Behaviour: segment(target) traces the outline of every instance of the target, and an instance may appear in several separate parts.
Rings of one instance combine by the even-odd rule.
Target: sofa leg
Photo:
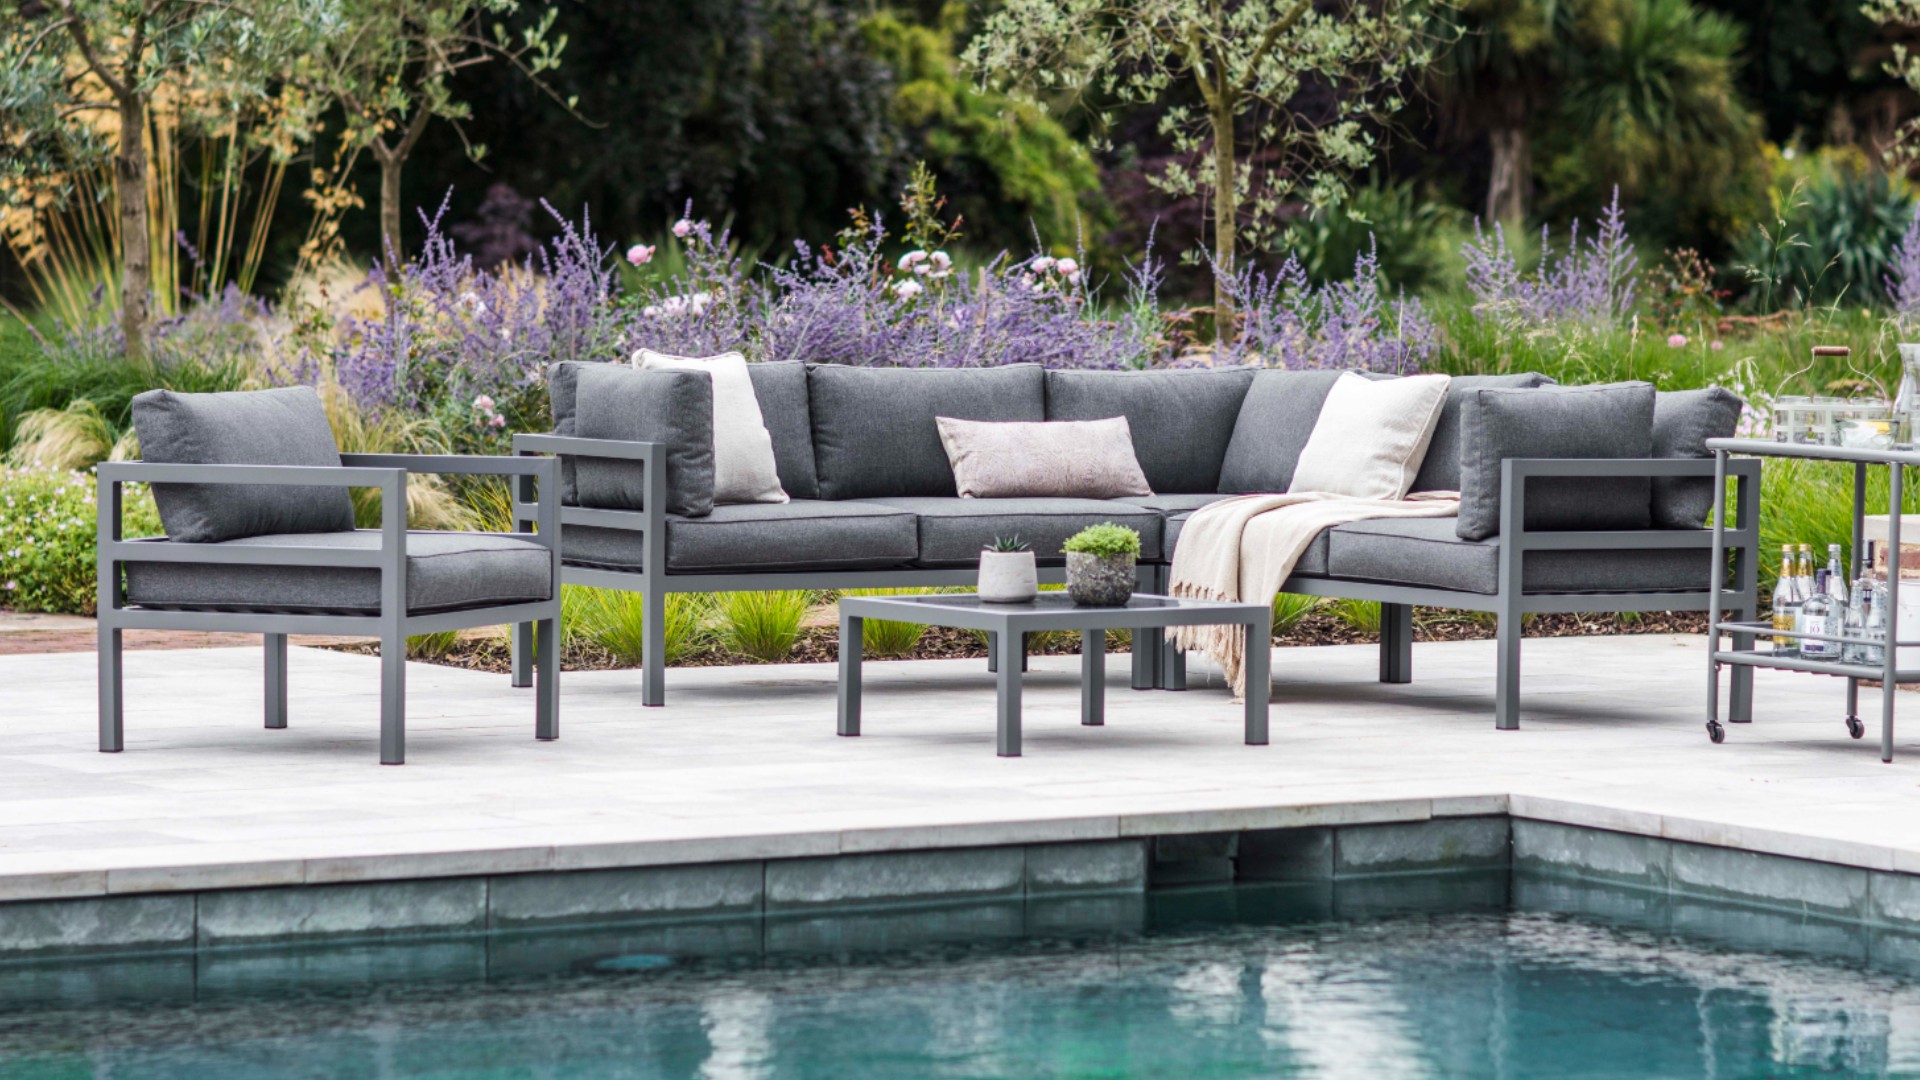
[[[269,729],[283,729],[287,728],[288,712],[287,664],[287,634],[271,633],[265,635],[265,727]]]
[[[122,630],[115,628],[109,628],[103,619],[98,631],[98,648],[99,748],[101,752],[120,752],[123,748],[123,708]]]
[[[1186,674],[1186,651],[1178,647],[1169,635],[1162,632],[1163,639],[1160,654],[1159,672],[1161,689],[1173,691],[1183,691],[1187,689]]]
[[[381,764],[386,765],[399,765],[405,762],[405,715],[406,637],[396,628],[383,635],[381,646]]]
[[[513,623],[510,634],[511,687],[522,688],[533,686],[533,670],[535,659],[534,622]]]
[[[1517,730],[1519,726],[1520,665],[1522,634],[1522,617],[1519,611],[1502,611],[1498,617],[1495,704],[1496,728],[1500,730]]]
[[[559,622],[556,618],[538,621],[536,630],[537,668],[536,711],[536,738],[545,741],[558,739],[558,722],[560,649],[558,633]]]
[[[1148,690],[1156,688],[1161,679],[1158,665],[1164,634],[1160,631],[1133,629],[1131,633],[1132,680],[1131,685],[1134,690]]]
[[[1383,603],[1381,607],[1380,650],[1380,683],[1403,684],[1412,682],[1411,666],[1413,634],[1412,605]]]
[[[666,595],[664,589],[655,589],[643,594],[643,649],[642,706],[659,707],[664,705],[665,652],[665,605]]]
[[[1753,668],[1745,665],[1731,665],[1728,722],[1733,723],[1749,723],[1752,719],[1753,695]],[[1752,649],[1754,642],[1754,635],[1735,634],[1733,638],[1733,648],[1737,650]],[[1849,680],[1848,716],[1855,716],[1855,701],[1858,689],[1857,681]],[[1742,614],[1736,618],[1746,619],[1753,616]]]

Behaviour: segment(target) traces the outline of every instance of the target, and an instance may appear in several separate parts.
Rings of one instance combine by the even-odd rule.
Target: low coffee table
[[[1267,604],[1210,602],[1137,594],[1124,607],[1079,607],[1063,592],[1045,592],[1032,602],[1016,604],[985,603],[972,593],[840,597],[838,733],[844,737],[860,735],[862,696],[862,631],[867,618],[987,631],[990,651],[996,663],[999,756],[1021,755],[1021,681],[1026,633],[1078,630],[1082,639],[1082,725],[1097,726],[1104,724],[1105,633],[1113,629],[1147,630],[1189,625],[1239,624],[1245,626],[1249,645],[1246,651],[1245,741],[1249,746],[1268,743],[1269,677],[1271,610]]]

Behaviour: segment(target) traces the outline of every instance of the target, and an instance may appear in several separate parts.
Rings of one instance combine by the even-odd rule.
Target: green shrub
[[[1140,536],[1134,529],[1111,523],[1103,523],[1085,528],[1068,539],[1062,546],[1063,552],[1088,554],[1101,557],[1109,557],[1124,554],[1138,555],[1140,550]]]
[[[53,613],[94,614],[97,599],[95,481],[89,473],[0,469],[0,607]],[[150,494],[142,484],[123,486],[123,536],[132,537],[158,535],[162,531]]]
[[[449,630],[409,636],[406,643],[406,651],[409,659],[422,660],[437,660],[445,657],[458,645],[465,631],[459,630]]]
[[[729,650],[746,657],[772,662],[788,660],[798,639],[805,616],[816,600],[815,594],[807,591],[763,591],[718,594],[715,607],[720,642]]]
[[[1324,602],[1321,597],[1283,593],[1276,593],[1273,603],[1272,630],[1276,634],[1284,634],[1296,628],[1309,615],[1319,608]]]
[[[910,655],[918,645],[928,628],[926,624],[868,619],[862,624],[862,653],[878,657],[902,657]],[[926,594],[929,590],[922,588],[869,588],[842,590],[842,596],[885,596]]]
[[[642,595],[621,591],[569,586],[563,589],[563,639],[570,643],[583,640],[607,651],[623,664],[638,667],[644,660],[644,603]],[[673,667],[709,643],[712,635],[707,625],[711,610],[710,598],[702,594],[672,594],[664,598],[664,663]]]
[[[1410,183],[1375,182],[1356,189],[1340,204],[1299,219],[1290,226],[1282,244],[1296,254],[1312,279],[1318,282],[1344,281],[1352,277],[1356,261],[1371,251],[1378,257],[1381,277],[1396,291],[1427,293],[1443,285],[1461,263],[1456,253],[1462,239],[1470,236],[1468,214],[1442,200],[1426,196]]]
[[[1338,618],[1356,631],[1368,635],[1378,635],[1381,627],[1381,606],[1378,602],[1358,600],[1349,598],[1341,598],[1328,602],[1328,609]]]

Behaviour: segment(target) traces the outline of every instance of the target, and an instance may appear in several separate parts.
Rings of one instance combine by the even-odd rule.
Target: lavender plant
[[[1616,187],[1610,205],[1603,211],[1596,234],[1582,241],[1579,221],[1573,222],[1567,247],[1556,254],[1552,249],[1550,231],[1543,226],[1540,261],[1532,274],[1522,272],[1498,222],[1489,236],[1476,221],[1475,238],[1462,247],[1468,281],[1479,317],[1515,327],[1534,329],[1571,325],[1592,329],[1621,325],[1632,311],[1638,258],[1628,235]]]
[[[1315,286],[1298,257],[1291,256],[1271,274],[1248,265],[1226,277],[1227,287],[1242,318],[1239,336],[1216,355],[1223,361],[1289,368],[1351,368],[1395,374],[1416,373],[1436,349],[1437,329],[1419,299],[1385,295],[1376,251],[1371,249],[1357,260],[1350,280]]]
[[[1902,236],[1894,250],[1889,273],[1884,280],[1888,296],[1893,306],[1893,318],[1901,328],[1910,330],[1920,326],[1920,207],[1916,207]]]

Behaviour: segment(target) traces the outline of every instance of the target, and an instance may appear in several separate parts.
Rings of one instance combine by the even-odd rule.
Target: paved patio
[[[1124,657],[1111,658],[1108,727],[1080,727],[1076,657],[1036,659],[1028,679],[1025,758],[995,758],[991,680],[978,661],[870,663],[864,737],[835,737],[833,669],[826,665],[676,670],[665,709],[639,708],[637,671],[567,675],[560,742],[534,742],[532,695],[498,676],[413,664],[408,767],[377,765],[377,660],[304,647],[293,652],[291,729],[263,730],[258,648],[134,653],[128,660],[127,752],[96,753],[93,656],[0,655],[0,900],[775,857],[1504,813],[1873,868],[1920,873],[1920,714],[1913,718],[1890,766],[1878,762],[1875,741],[1845,737],[1840,682],[1780,672],[1758,672],[1756,720],[1713,747],[1702,732],[1702,640],[1682,636],[1530,640],[1526,654],[1524,731],[1492,730],[1492,642],[1418,645],[1413,685],[1379,685],[1373,646],[1276,649],[1272,746],[1241,746],[1239,709],[1197,663],[1188,693],[1129,691]]]

